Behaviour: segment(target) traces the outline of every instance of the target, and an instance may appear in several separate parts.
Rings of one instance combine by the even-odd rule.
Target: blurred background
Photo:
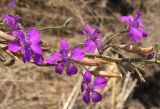
[[[126,75],[119,79],[114,78],[110,79],[107,88],[102,92],[103,96],[103,100],[97,104],[91,103],[87,105],[82,101],[82,95],[80,91],[80,84],[79,79],[81,75],[70,77],[66,76],[66,74],[59,75],[54,72],[54,67],[51,66],[47,67],[40,67],[29,63],[25,64],[21,62],[17,62],[12,66],[8,67],[1,64],[0,75],[0,109],[160,109],[160,66],[154,64],[145,66],[144,68],[140,70],[147,82],[141,82],[134,70],[126,69],[130,67],[126,65],[127,68],[123,68],[120,70]],[[11,13],[20,16],[22,24],[27,28],[34,27],[39,28],[61,26],[68,18],[72,18],[71,23],[64,29],[53,29],[41,31],[41,36],[44,41],[48,42],[49,45],[54,48],[58,48],[61,38],[65,38],[72,45],[79,43],[85,40],[85,39],[81,31],[85,23],[90,23],[94,27],[98,26],[100,29],[102,34],[106,36],[106,37],[114,33],[119,32],[125,29],[125,25],[119,21],[120,16],[125,15],[135,15],[137,10],[141,10],[143,13],[143,20],[145,27],[149,34],[147,38],[143,39],[141,43],[134,44],[140,46],[147,47],[160,42],[160,0],[90,0],[16,0],[17,6],[15,10],[7,9],[0,11],[1,16],[5,12]],[[127,34],[123,34],[113,38],[112,43],[119,43],[117,44],[129,43],[133,44],[128,38]],[[122,54],[123,57],[128,57],[134,55],[121,51],[110,50],[110,55],[115,56]],[[6,4],[6,0],[0,0],[0,6],[4,6]],[[106,70],[111,68],[108,66],[103,66]]]

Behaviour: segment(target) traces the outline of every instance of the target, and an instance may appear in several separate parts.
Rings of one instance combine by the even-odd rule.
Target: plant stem
[[[120,35],[120,34],[128,32],[128,30],[124,30],[126,31],[122,31],[114,34],[104,40],[104,42],[103,46],[105,46],[109,40],[110,40],[114,37]]]
[[[72,18],[68,18],[64,23],[63,25],[54,27],[53,26],[41,28],[37,30],[42,31],[52,29],[62,29],[68,26],[71,22]]]
[[[95,58],[101,58],[105,60],[109,60],[109,61],[121,63],[124,62],[140,62],[151,63],[149,64],[153,63],[160,64],[160,61],[155,59],[149,60],[145,58],[115,58],[108,56],[101,55],[97,54],[86,54],[85,53],[86,57],[92,58],[95,57],[93,58],[97,57]]]
[[[43,31],[51,29],[61,29],[65,27],[66,26],[61,25],[63,26],[51,27],[53,26],[49,27],[46,27],[38,29],[39,31]]]

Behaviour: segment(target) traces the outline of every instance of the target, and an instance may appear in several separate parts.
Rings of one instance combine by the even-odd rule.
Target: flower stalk
[[[160,64],[160,60],[158,60],[158,49],[160,49],[156,47],[156,57],[154,51],[155,51],[153,47],[138,47],[128,44],[108,44],[108,40],[109,41],[116,36],[124,33],[128,33],[128,36],[132,42],[138,42],[149,34],[145,31],[144,26],[142,22],[142,14],[139,10],[135,17],[131,16],[122,16],[120,20],[125,23],[127,23],[128,27],[125,31],[119,32],[108,37],[102,42],[102,35],[98,27],[94,28],[87,22],[82,30],[82,32],[85,37],[85,41],[81,43],[74,46],[70,47],[69,43],[63,38],[60,42],[60,46],[58,50],[55,50],[49,47],[46,42],[42,41],[40,36],[41,36],[39,31],[42,31],[52,29],[62,29],[67,27],[71,23],[71,18],[67,19],[62,26],[52,27],[47,27],[38,29],[34,28],[30,28],[26,31],[23,26],[20,22],[20,18],[17,14],[16,16],[9,14],[3,14],[2,18],[8,30],[7,34],[6,32],[0,31],[0,38],[6,41],[6,43],[0,42],[0,48],[6,52],[13,60],[10,60],[10,62],[4,63],[7,66],[13,65],[16,60],[21,60],[25,63],[27,62],[41,66],[55,66],[55,73],[61,74],[65,71],[68,76],[72,76],[77,74],[79,69],[83,67],[85,70],[83,74],[82,73],[83,79],[81,86],[81,91],[83,94],[83,101],[88,104],[91,101],[95,103],[102,101],[102,95],[98,90],[103,90],[107,84],[109,79],[107,78],[121,78],[122,74],[118,70],[114,71],[102,71],[99,69],[101,65],[111,65],[115,63],[116,66],[121,65],[125,62],[133,64],[134,63],[140,63],[151,64],[153,63]],[[127,52],[144,55],[147,57],[137,58],[120,58],[111,56],[103,55],[103,52],[110,47],[117,48]],[[101,71],[89,71],[89,67],[96,68]],[[138,67],[134,66],[137,72],[142,78],[142,75],[138,71]],[[44,56],[44,52],[49,52],[50,56]],[[12,3],[13,7],[15,5]]]

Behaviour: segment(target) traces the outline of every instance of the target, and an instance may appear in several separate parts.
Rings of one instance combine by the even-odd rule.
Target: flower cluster
[[[55,72],[59,74],[61,74],[65,71],[68,76],[76,75],[78,71],[77,62],[83,61],[85,57],[85,53],[93,53],[97,49],[100,53],[103,48],[102,37],[103,36],[100,32],[99,28],[93,28],[87,23],[82,30],[83,35],[87,37],[82,48],[77,45],[71,48],[69,46],[68,42],[64,39],[61,40],[60,45],[60,49],[54,52],[51,56],[43,57],[43,52],[41,47],[43,43],[40,37],[40,35],[39,31],[35,28],[31,28],[26,31],[23,26],[20,22],[20,18],[17,14],[16,16],[9,14],[5,14],[1,17],[5,22],[6,27],[8,27],[9,31],[8,33],[13,36],[16,40],[8,41],[8,50],[12,52],[17,52],[21,54],[23,62],[30,62],[32,58],[36,64],[43,64],[45,59],[46,63],[50,65],[54,64],[55,66]],[[81,92],[85,93],[84,94],[83,97],[83,101],[88,104],[91,101],[95,103],[96,103],[102,100],[102,96],[99,91],[104,89],[107,84],[108,80],[107,78],[101,77],[95,77],[95,79],[92,78],[92,76],[91,72],[87,69],[85,73],[83,75],[83,80],[81,86]],[[147,32],[145,31],[144,26],[141,19],[142,14],[138,11],[136,16],[135,17],[131,16],[122,16],[120,20],[125,23],[129,24],[128,31],[128,35],[130,39],[134,42],[139,42],[142,38],[147,36]],[[16,0],[9,0],[11,4],[7,4],[12,8],[16,8],[15,1]],[[150,54],[146,57],[150,59],[154,58],[154,53]]]
[[[6,25],[9,29],[10,33],[14,38],[15,36],[15,40],[13,41],[9,41],[8,45],[8,49],[12,52],[16,52],[21,51],[22,55],[22,58],[24,62],[29,62],[33,57],[33,61],[34,60],[36,64],[41,64],[43,63],[42,50],[41,48],[42,42],[40,38],[40,35],[37,29],[33,28],[30,29],[26,32],[25,32],[23,27],[21,23],[20,22],[20,17],[18,16],[14,16],[9,14],[5,14],[4,16],[3,14],[3,18],[6,23]]]

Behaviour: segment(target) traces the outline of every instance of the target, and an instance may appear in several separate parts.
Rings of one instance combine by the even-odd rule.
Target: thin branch
[[[42,31],[52,29],[62,29],[67,27],[71,22],[72,18],[68,18],[64,23],[63,25],[59,26],[57,26],[53,27],[53,26],[41,28],[37,30]]]
[[[101,52],[99,53],[102,54],[103,54],[105,50],[106,50],[111,47],[113,47],[114,44],[109,44],[111,45],[108,45],[104,47],[103,48]]]
[[[122,31],[112,35],[104,40],[104,44],[102,45],[106,45],[108,41],[115,37],[116,36],[120,35],[120,34],[128,32],[128,30],[126,31],[127,30],[123,31]]]
[[[153,63],[160,64],[160,61],[155,59],[150,60],[145,58],[115,58],[110,56],[106,56],[97,54],[86,54],[86,57],[93,58],[97,57],[95,58],[101,58],[105,60],[109,60],[109,61],[121,63],[124,62],[140,62],[151,63],[149,64]]]
[[[80,43],[78,44],[77,44],[71,47],[69,50],[71,50],[75,47],[83,47],[84,45],[84,43]]]

